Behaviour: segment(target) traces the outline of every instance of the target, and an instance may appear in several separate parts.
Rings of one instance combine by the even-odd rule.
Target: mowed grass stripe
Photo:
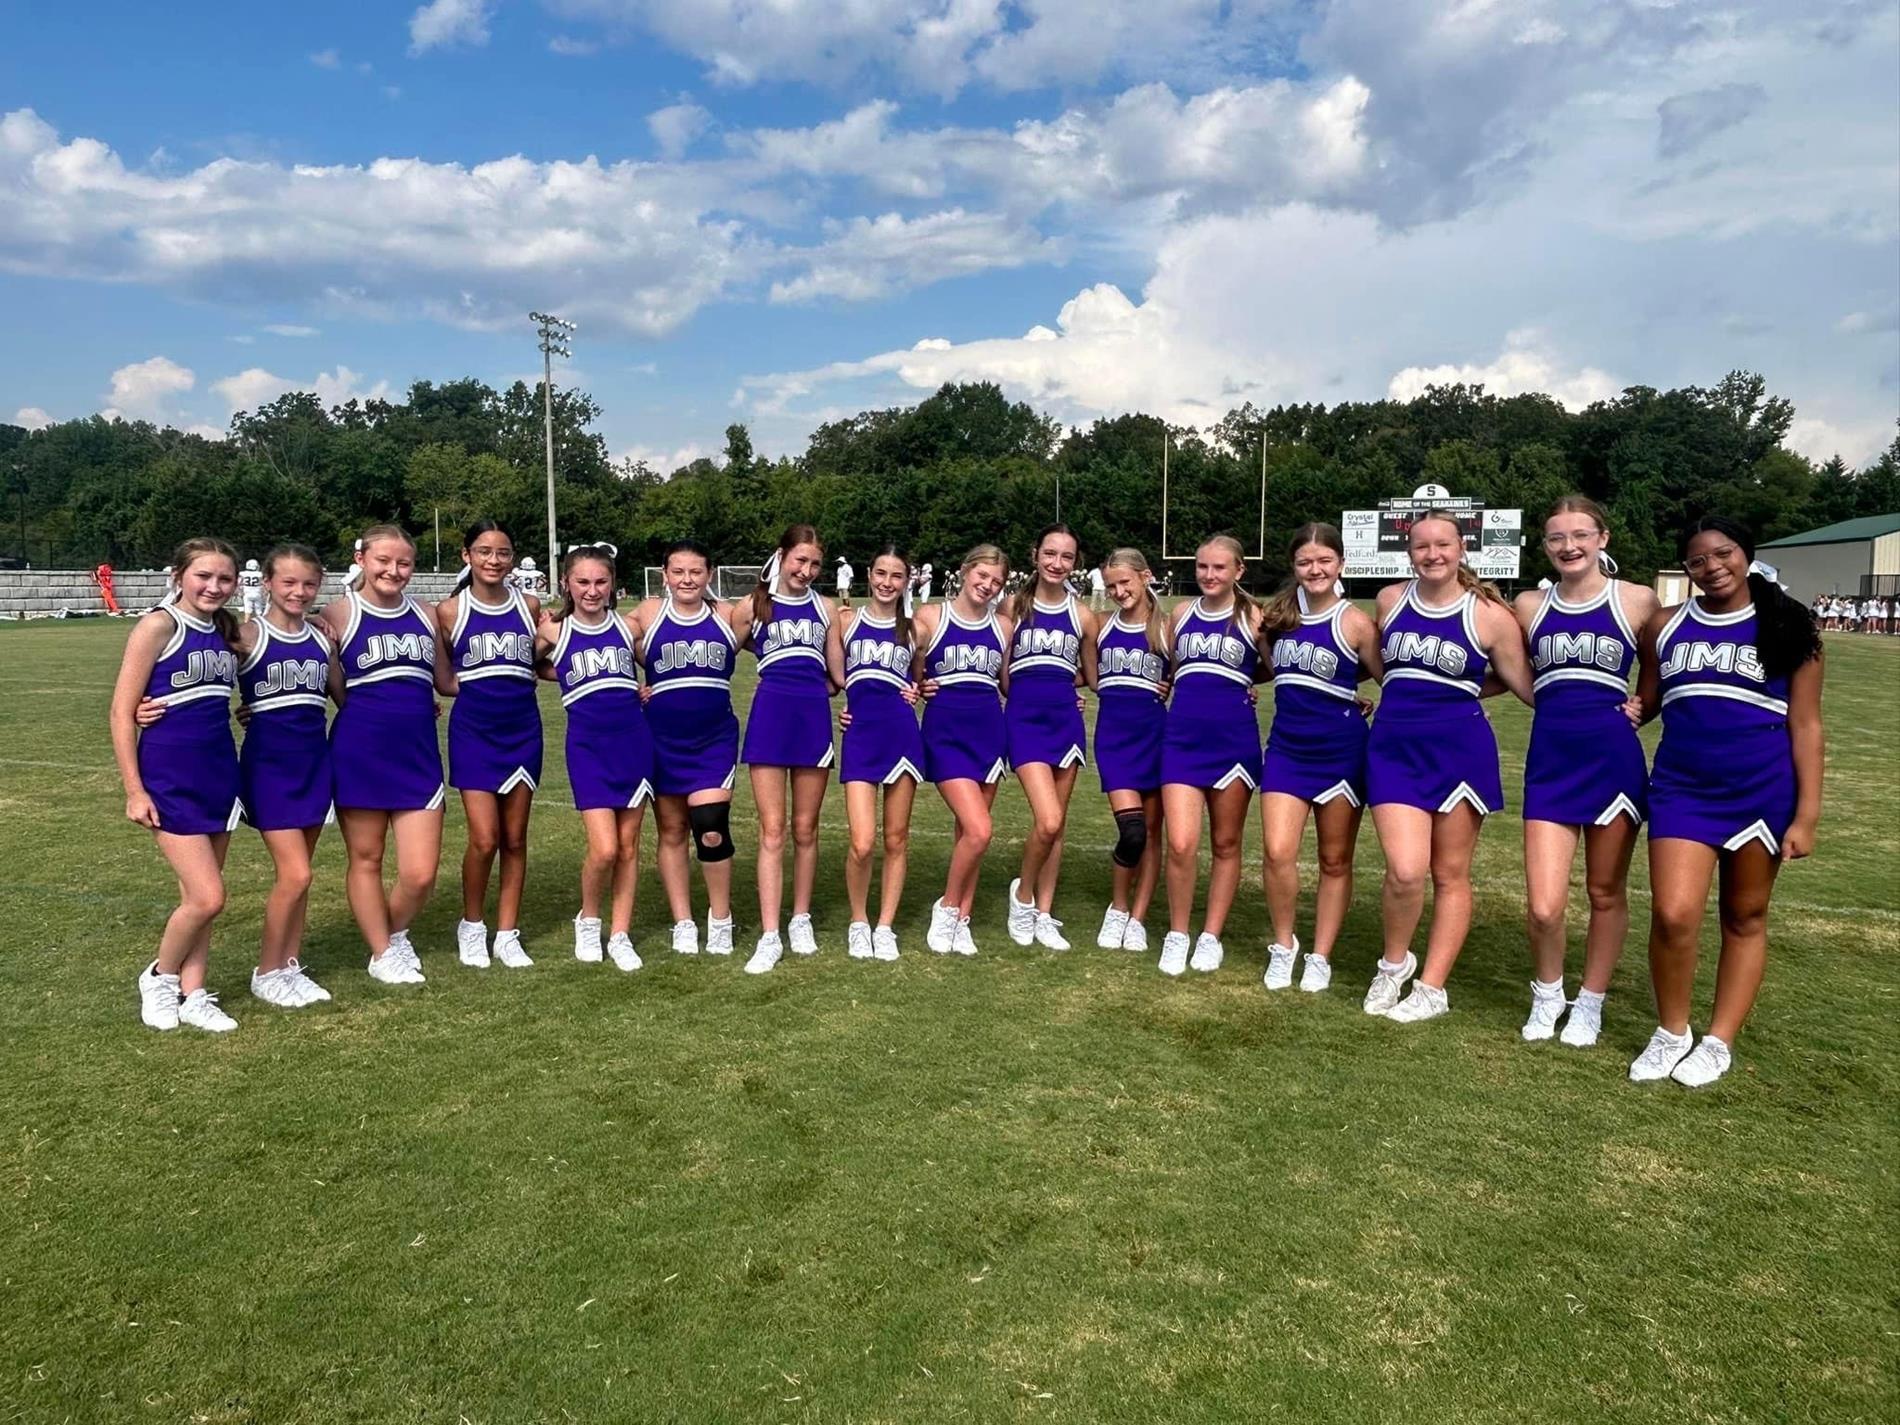
[[[1377,845],[1365,828],[1358,892],[1328,996],[1262,993],[1256,822],[1226,970],[1174,984],[1138,957],[1092,949],[1113,829],[1090,771],[1077,789],[1059,910],[1079,948],[1063,957],[1009,947],[1000,914],[1025,820],[1019,790],[1005,786],[978,914],[981,958],[950,963],[922,952],[922,918],[942,879],[949,821],[932,793],[920,795],[901,963],[865,966],[842,957],[842,796],[829,797],[817,914],[825,953],[762,978],[666,952],[649,835],[636,928],[650,967],[633,977],[572,962],[567,940],[581,840],[560,764],[560,708],[544,689],[549,755],[532,837],[526,926],[534,971],[477,975],[452,966],[461,816],[452,806],[442,885],[417,934],[432,981],[408,994],[370,984],[341,893],[338,839],[325,835],[306,958],[339,1001],[295,1016],[265,1010],[243,992],[269,866],[254,835],[236,836],[212,979],[243,1027],[222,1041],[141,1031],[130,983],[170,902],[169,876],[121,810],[103,712],[125,627],[67,623],[0,630],[0,658],[13,669],[65,668],[84,686],[60,700],[0,698],[0,881],[13,933],[0,960],[0,1056],[9,1086],[0,1165],[15,1205],[1,1260],[0,1419],[311,1420],[1228,1420],[1281,1418],[1853,1420],[1882,1418],[1893,1389],[1892,1150],[1896,772],[1891,727],[1900,651],[1876,639],[1829,638],[1829,808],[1817,857],[1783,872],[1767,986],[1730,1078],[1709,1094],[1632,1090],[1622,1072],[1651,1027],[1642,946],[1648,883],[1638,857],[1635,926],[1596,1053],[1519,1042],[1526,983],[1516,816],[1486,827],[1477,862],[1478,922],[1452,985],[1453,1015],[1410,1031],[1360,1015],[1356,1002],[1377,947]],[[751,925],[752,814],[742,780],[736,817],[741,942]],[[1529,719],[1493,702],[1513,802]]]

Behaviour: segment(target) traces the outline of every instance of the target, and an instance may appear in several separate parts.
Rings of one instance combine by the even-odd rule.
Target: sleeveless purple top
[[[1191,603],[1175,625],[1172,710],[1193,717],[1211,717],[1237,714],[1251,720],[1254,715],[1245,695],[1253,683],[1259,659],[1258,647],[1236,626],[1231,610],[1213,616],[1205,613],[1199,597]]]
[[[762,627],[753,627],[750,640],[756,656],[761,689],[772,688],[829,695],[825,650],[830,615],[824,601],[812,590],[801,598],[773,597],[771,619]]]
[[[1727,731],[1774,727],[1786,723],[1790,680],[1786,676],[1771,678],[1762,667],[1756,643],[1757,621],[1753,603],[1724,616],[1705,612],[1699,598],[1687,601],[1675,612],[1656,642],[1661,666],[1661,707],[1665,733],[1676,730],[1716,737]]]
[[[1476,592],[1468,591],[1448,607],[1431,609],[1419,600],[1414,580],[1384,621],[1382,651],[1385,670],[1379,714],[1385,715],[1413,712],[1429,714],[1474,707],[1482,691],[1490,660],[1477,635]]]
[[[1625,700],[1638,646],[1635,632],[1629,627],[1619,594],[1619,582],[1612,579],[1598,595],[1578,605],[1563,601],[1555,585],[1547,591],[1531,623],[1528,635],[1537,711],[1594,710],[1617,706]]]

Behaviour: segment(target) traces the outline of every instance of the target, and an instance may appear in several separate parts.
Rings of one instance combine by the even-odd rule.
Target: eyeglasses
[[[1684,571],[1691,574],[1702,572],[1713,563],[1727,563],[1737,552],[1737,546],[1732,544],[1712,551],[1704,555],[1690,556],[1684,560]]]
[[[1574,544],[1580,547],[1585,546],[1590,542],[1601,537],[1600,531],[1585,534],[1551,533],[1544,536],[1543,542],[1546,547],[1552,549],[1561,549]]]

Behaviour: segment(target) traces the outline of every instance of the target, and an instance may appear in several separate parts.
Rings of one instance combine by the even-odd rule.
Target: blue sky
[[[1431,380],[1480,380],[1496,391],[1546,389],[1574,406],[1634,384],[1712,383],[1733,365],[1757,369],[1798,405],[1797,448],[1865,461],[1892,437],[1900,382],[1900,7],[1857,0],[1793,6],[1744,0],[1327,0],[433,0],[421,5],[15,7],[0,54],[0,292],[15,339],[0,344],[0,418],[31,424],[106,410],[220,431],[234,411],[299,387],[336,399],[470,374],[500,383],[535,370],[531,306],[581,321],[569,378],[600,400],[610,447],[661,466],[719,447],[726,423],[747,420],[761,449],[793,452],[820,419],[919,398],[946,379],[991,379],[1068,422],[1140,408],[1204,426],[1238,403],[1408,396]]]

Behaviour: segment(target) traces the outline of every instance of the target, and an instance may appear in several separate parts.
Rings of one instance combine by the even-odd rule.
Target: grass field
[[[649,853],[635,928],[649,967],[632,978],[569,956],[580,835],[560,767],[560,706],[542,689],[551,755],[534,829],[525,927],[534,971],[460,971],[452,954],[461,817],[451,810],[442,885],[414,934],[431,981],[417,990],[373,985],[342,898],[338,840],[324,839],[305,960],[337,1002],[294,1014],[264,1008],[244,990],[269,865],[254,835],[235,838],[211,981],[243,1026],[224,1038],[142,1030],[132,982],[170,905],[172,883],[145,835],[123,820],[104,714],[126,625],[44,623],[0,631],[0,1064],[7,1222],[0,1249],[0,1421],[1061,1421],[1406,1420],[1835,1421],[1891,1419],[1896,1397],[1896,988],[1900,986],[1899,645],[1830,636],[1828,796],[1818,853],[1781,877],[1767,985],[1729,1078],[1703,1094],[1624,1081],[1653,1024],[1643,950],[1648,888],[1638,857],[1635,927],[1594,1052],[1519,1042],[1527,982],[1516,813],[1495,817],[1480,845],[1477,922],[1443,1020],[1407,1029],[1363,1017],[1357,1004],[1376,952],[1378,849],[1367,825],[1357,900],[1329,995],[1265,995],[1257,820],[1223,971],[1169,982],[1146,960],[1091,948],[1107,885],[1111,823],[1090,772],[1077,792],[1059,907],[1079,948],[1062,957],[1008,946],[1001,911],[1025,816],[1008,786],[978,908],[980,959],[924,953],[924,912],[942,882],[949,821],[933,794],[921,796],[898,965],[843,957],[842,798],[833,791],[817,913],[825,953],[757,979],[739,973],[752,930],[749,804],[738,806],[740,955],[726,961],[671,956]],[[1529,721],[1521,708],[1493,704],[1514,801]]]

